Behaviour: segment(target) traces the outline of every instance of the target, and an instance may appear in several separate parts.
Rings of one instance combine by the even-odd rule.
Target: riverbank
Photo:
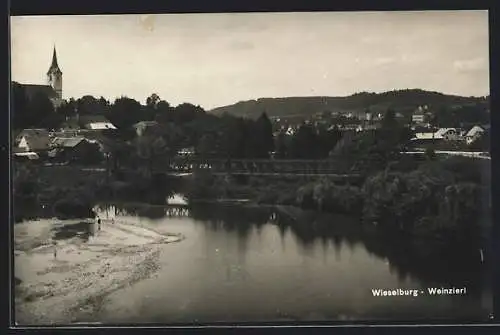
[[[108,294],[151,276],[157,271],[159,251],[162,244],[182,241],[183,235],[167,235],[129,223],[104,221],[100,230],[85,220],[61,220],[47,219],[20,223],[14,226],[15,242],[15,272],[16,282],[15,303],[16,321],[20,324],[61,324],[90,321],[99,310],[102,302]]]

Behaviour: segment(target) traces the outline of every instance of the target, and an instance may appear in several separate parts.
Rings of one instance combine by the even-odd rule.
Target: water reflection
[[[410,277],[418,278],[421,282],[430,284],[438,282],[444,285],[466,285],[471,292],[480,288],[482,271],[480,262],[458,250],[449,253],[427,254],[424,246],[415,246],[412,241],[400,236],[364,231],[357,219],[336,215],[328,215],[317,213],[308,213],[298,222],[291,221],[289,216],[284,215],[272,208],[263,208],[247,206],[221,205],[208,204],[204,205],[188,206],[178,197],[165,206],[123,205],[115,205],[113,211],[118,215],[129,215],[157,220],[174,217],[188,217],[214,233],[221,231],[235,235],[237,243],[238,263],[244,262],[244,256],[247,252],[249,237],[253,234],[260,235],[264,226],[273,224],[279,233],[281,250],[286,251],[287,231],[290,231],[292,238],[300,249],[303,256],[311,258],[317,250],[322,250],[323,262],[325,262],[330,248],[333,248],[336,262],[342,261],[345,250],[349,250],[350,255],[358,248],[363,248],[367,252],[383,261],[388,267],[388,271],[395,274],[402,283]]]

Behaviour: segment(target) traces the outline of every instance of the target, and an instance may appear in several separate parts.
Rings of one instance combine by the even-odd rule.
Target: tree
[[[287,136],[285,133],[281,132],[276,136],[276,141],[275,145],[276,151],[275,158],[286,158],[288,155],[288,149]]]
[[[216,151],[216,141],[215,136],[211,133],[204,133],[200,139],[196,148],[196,152],[200,154],[202,158],[203,157],[207,157],[212,153]]]
[[[384,115],[383,119],[382,120],[382,129],[386,129],[389,130],[393,128],[394,127],[398,126],[398,124],[395,115],[395,111],[391,109],[388,109]]]
[[[319,144],[318,149],[318,157],[323,158],[327,157],[329,153],[335,146],[343,135],[337,126],[333,128],[328,130],[322,129],[318,132],[318,140]]]
[[[264,111],[257,120],[255,124],[255,133],[253,137],[254,139],[258,140],[257,146],[258,156],[261,157],[268,157],[268,153],[274,150],[273,126],[266,113]]]
[[[479,136],[476,140],[469,145],[470,150],[486,152],[490,151],[490,142],[491,140],[489,131],[485,131],[484,133]]]
[[[166,124],[173,121],[173,112],[172,114],[173,109],[168,102],[164,101],[165,100],[160,100],[155,106],[155,115],[154,120],[155,120],[160,123],[165,124]]]
[[[425,155],[428,160],[434,160],[436,156],[435,150],[431,147],[427,147],[425,151]]]
[[[167,137],[172,138],[171,134],[159,130],[158,132],[139,137],[135,139],[134,143],[137,155],[140,161],[146,163],[147,175],[152,176],[153,171],[155,164],[162,163],[162,160],[174,156],[177,150],[173,149],[175,145],[172,140],[168,141]]]
[[[28,118],[30,126],[37,127],[41,127],[44,120],[51,116],[54,112],[54,106],[50,100],[45,94],[41,93],[36,93],[32,99],[28,101],[28,109],[29,111]]]
[[[15,82],[13,82],[11,86],[11,97],[10,104],[12,119],[12,127],[15,129],[22,129],[27,128],[32,125],[30,125],[28,106],[28,101],[26,97],[26,93],[23,86]]]
[[[189,103],[182,103],[174,108],[173,112],[173,119],[172,121],[176,124],[183,124],[191,121],[195,119],[199,114],[203,114],[205,113],[204,109],[199,106],[194,105]]]
[[[290,151],[291,157],[295,158],[304,159],[314,159],[317,155],[318,137],[314,129],[311,125],[303,124],[298,130],[296,134],[292,138]]]
[[[67,101],[63,101],[61,105],[60,106],[56,108],[56,113],[62,116],[64,119],[73,117],[76,115],[77,107],[77,102],[75,99],[71,98]]]
[[[86,95],[76,100],[76,105],[79,115],[106,115],[109,111],[109,104],[107,100],[102,96],[98,99],[90,95]]]
[[[120,98],[116,99],[113,105],[111,105],[110,111],[108,116],[110,121],[119,129],[129,128],[136,123],[143,120],[141,113],[142,109],[141,104],[136,100],[125,97]]]
[[[65,118],[63,115],[56,112],[52,112],[54,113],[49,114],[46,118],[42,120],[40,124],[42,128],[54,130],[59,129],[65,120]]]
[[[158,104],[161,100],[159,96],[155,93],[152,93],[146,100],[146,104],[144,107],[144,111],[143,116],[145,121],[146,120],[151,121],[156,119],[157,110]]]
[[[146,100],[146,106],[155,108],[157,105],[161,100],[159,96],[155,93],[152,93]]]

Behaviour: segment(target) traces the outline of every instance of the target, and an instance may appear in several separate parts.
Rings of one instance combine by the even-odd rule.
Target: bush
[[[93,217],[92,205],[88,202],[82,199],[61,199],[56,201],[53,207],[53,211],[56,216],[62,218],[88,218]]]
[[[336,211],[344,213],[352,213],[350,214],[358,213],[362,210],[364,197],[360,189],[357,187],[349,185],[338,185],[332,184],[327,191],[328,191],[325,201],[324,206],[327,210],[331,210],[336,209]]]
[[[279,194],[277,200],[277,204],[282,205],[286,205],[291,206],[296,204],[296,200],[295,191],[291,192],[287,192]]]
[[[480,183],[484,177],[489,171],[491,168],[491,161],[485,160],[480,160],[472,159],[465,157],[460,157],[456,156],[454,157],[449,157],[442,161],[442,168],[452,173],[455,177],[457,181],[462,182],[467,182]]]
[[[315,209],[317,208],[317,204],[314,198],[314,193],[316,185],[315,183],[310,183],[303,186],[298,189],[296,197],[296,201],[297,205],[305,209]]]
[[[428,147],[427,149],[426,147],[425,154],[426,158],[430,160],[434,160],[436,158],[436,154],[434,149],[430,147]]]
[[[212,199],[217,198],[218,194],[218,188],[216,184],[216,178],[212,174],[207,171],[197,171],[193,176],[188,185],[186,194],[188,199]]]
[[[256,199],[256,202],[260,204],[277,204],[278,202],[279,195],[275,192],[260,192],[262,193],[258,195]]]

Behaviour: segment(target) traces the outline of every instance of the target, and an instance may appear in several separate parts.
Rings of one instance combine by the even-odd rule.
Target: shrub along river
[[[343,216],[300,212],[300,221],[290,222],[290,216],[272,208],[243,205],[189,205],[189,210],[160,206],[132,205],[100,205],[100,217],[113,216],[122,221],[129,221],[167,233],[180,233],[186,237],[182,242],[161,246],[158,272],[153,276],[107,296],[100,311],[93,321],[108,323],[185,323],[356,320],[416,320],[424,318],[455,321],[486,320],[491,310],[489,282],[479,255],[461,255],[459,250],[449,256],[428,254],[421,250],[417,252],[403,239],[386,235],[379,237],[361,231],[355,219]],[[428,289],[454,288],[466,290],[452,295],[431,295]],[[396,296],[374,296],[374,290],[404,289],[396,292]]]

